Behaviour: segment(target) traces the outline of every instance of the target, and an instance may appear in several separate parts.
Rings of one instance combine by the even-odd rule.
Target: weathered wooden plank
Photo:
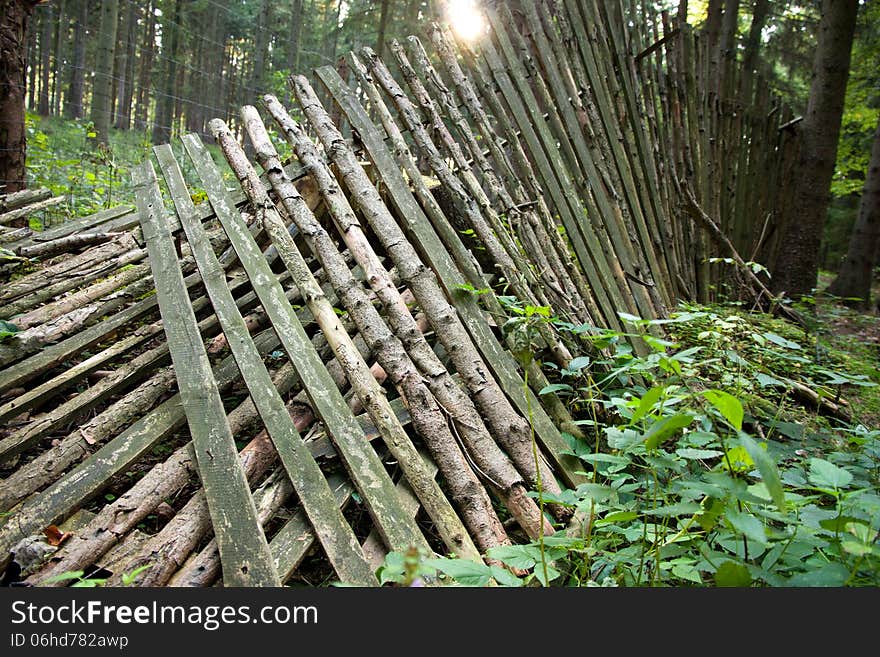
[[[363,438],[363,434],[341,394],[318,356],[286,298],[283,290],[238,213],[215,164],[201,142],[195,135],[186,135],[183,143],[195,165],[216,214],[227,233],[290,358],[297,370],[317,414],[325,425],[378,526],[393,549],[405,549],[412,545],[426,546],[426,542],[416,524],[407,516],[394,491],[394,485],[376,453]]]
[[[532,392],[525,386],[512,357],[501,345],[492,332],[473,296],[461,293],[460,289],[466,281],[458,270],[437,234],[417,203],[378,130],[350,90],[332,67],[321,67],[315,71],[359,135],[397,210],[397,215],[417,241],[430,267],[436,272],[478,349],[494,372],[503,390],[524,417],[531,417],[540,441],[558,472],[569,485],[576,485],[586,480],[579,474],[584,468],[578,460],[563,454],[569,447]]]
[[[113,221],[126,216],[130,226],[137,225],[137,215],[134,208],[130,206],[120,206],[112,208],[105,209],[86,217],[66,221],[62,224],[34,234],[24,239],[11,243],[8,248],[16,248],[30,245],[35,243],[59,239],[90,228]],[[113,229],[121,230],[123,226],[113,223]]]
[[[170,146],[164,145],[154,149],[177,212],[202,276],[203,283],[215,309],[221,326],[247,386],[288,475],[331,563],[342,581],[360,585],[368,585],[377,583],[353,532],[342,515],[318,465],[305,446],[287,411],[283,400],[272,382],[271,377],[250,337],[247,327],[226,284],[224,272],[210,246]]]
[[[64,197],[54,197],[34,203],[30,205],[1,214],[0,215],[0,225],[8,224],[20,218],[27,217],[33,213],[47,209],[63,202]]]
[[[518,128],[546,191],[566,230],[566,235],[587,278],[601,314],[596,320],[603,320],[607,326],[615,330],[623,330],[616,312],[624,307],[617,285],[608,287],[607,282],[613,279],[602,251],[594,235],[589,230],[586,234],[580,229],[586,210],[577,198],[574,184],[565,172],[565,166],[540,113],[536,109],[537,103],[530,91],[524,98],[514,87],[507,69],[490,43],[486,43],[481,53],[485,55],[484,60],[474,61],[479,81],[481,73],[478,68],[488,66]],[[544,144],[552,144],[552,150],[545,152]],[[493,92],[483,87],[487,95]]]
[[[269,543],[274,565],[282,582],[289,580],[317,540],[306,515],[302,509],[298,509],[274,536]],[[342,509],[351,498],[351,493],[355,490],[354,485],[347,479],[337,474],[329,476],[327,482],[333,493],[336,504]]]
[[[156,284],[157,295],[180,392],[194,446],[199,470],[222,560],[225,582],[235,586],[279,586],[280,582],[272,566],[268,543],[262,531],[247,481],[239,460],[234,440],[188,296],[170,233],[162,217],[162,201],[152,164],[147,161],[133,172],[142,227]]]

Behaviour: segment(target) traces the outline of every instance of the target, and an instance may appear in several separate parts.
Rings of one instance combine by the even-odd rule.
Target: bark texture
[[[787,209],[781,241],[782,246],[772,279],[774,292],[794,298],[810,294],[816,284],[823,227],[830,196],[830,186],[834,171],[851,56],[851,50],[859,4],[858,0],[823,0],[819,36],[814,63],[814,73],[806,115],[801,125],[802,141],[791,203]]]
[[[868,170],[859,209],[859,213],[852,233],[846,257],[836,278],[829,288],[830,292],[838,296],[859,299],[854,304],[864,309],[870,307],[870,299],[873,269],[880,259],[880,124],[877,125]]]

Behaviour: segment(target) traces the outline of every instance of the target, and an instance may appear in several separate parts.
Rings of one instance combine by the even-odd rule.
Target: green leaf
[[[622,312],[617,312],[619,318],[625,322],[634,323],[638,323],[644,321],[639,317],[628,313]]]
[[[640,401],[630,420],[630,424],[634,424],[644,417],[654,406],[659,400],[665,391],[665,387],[653,387],[647,391]]]
[[[76,571],[70,571],[64,572],[46,579],[43,583],[51,583],[72,580],[80,579],[84,575],[84,571],[80,570]]]
[[[604,429],[610,449],[623,450],[640,441],[641,437],[640,433],[632,429],[620,429],[613,427],[608,427]]]
[[[577,372],[581,370],[590,365],[591,361],[590,357],[586,356],[581,356],[575,358],[571,360],[566,369],[573,372]]]
[[[748,587],[752,582],[752,578],[748,570],[744,565],[731,561],[725,561],[718,568],[714,576],[715,582],[718,587]]]
[[[801,345],[786,339],[772,332],[767,332],[762,334],[767,340],[779,346],[789,349],[796,350],[800,350],[802,349]]]
[[[541,564],[537,564],[534,571],[535,578],[539,581],[546,587],[550,585],[550,582],[554,580],[562,574],[547,563],[546,570],[546,580],[544,576],[544,568]]]
[[[663,517],[673,517],[685,515],[692,515],[701,511],[700,505],[692,502],[680,502],[670,505],[662,506],[656,509],[652,509],[643,511],[643,515]]]
[[[786,387],[785,383],[771,376],[761,373],[757,373],[756,376],[758,383],[761,387]]]
[[[849,578],[849,571],[843,564],[831,562],[826,564],[817,570],[797,574],[788,579],[786,585],[792,587],[839,587],[846,583]]]
[[[558,383],[554,383],[546,386],[541,389],[538,394],[542,395],[559,392],[573,392],[573,387],[567,384]]]
[[[775,463],[765,450],[760,447],[757,442],[745,433],[740,432],[739,437],[740,444],[747,452],[754,462],[768,491],[777,507],[781,512],[785,513],[785,498],[778,470]]]
[[[722,390],[705,390],[703,395],[737,431],[741,430],[744,413],[743,407],[740,401],[732,395]]]
[[[681,413],[669,417],[663,418],[653,423],[644,436],[645,445],[648,450],[655,449],[667,439],[674,435],[676,432],[691,424],[694,418],[690,415]]]
[[[819,520],[819,524],[822,528],[835,533],[842,532],[847,530],[847,525],[853,523],[853,521],[861,522],[853,517],[844,515],[836,516],[835,517],[821,520]]]
[[[810,464],[809,481],[818,487],[828,489],[839,490],[848,486],[852,481],[853,477],[851,473],[844,469],[839,467],[828,461],[818,458],[811,458]]]
[[[683,458],[691,460],[696,460],[714,458],[722,456],[722,452],[715,450],[702,449],[684,448],[676,449],[676,454]]]
[[[140,573],[145,571],[152,567],[152,564],[146,564],[137,568],[129,573],[123,573],[121,579],[123,586],[128,586],[132,584]]]
[[[639,513],[632,511],[618,511],[616,512],[612,512],[601,519],[594,522],[597,527],[610,524],[623,523],[638,518]]]
[[[762,545],[767,545],[767,538],[763,523],[757,518],[749,514],[741,513],[734,509],[729,509],[726,514],[726,518],[730,522],[734,529],[748,538]]]
[[[467,586],[486,586],[492,577],[492,572],[489,566],[464,559],[429,559],[424,562],[427,566],[435,568],[453,579],[460,584]]]
[[[851,540],[845,540],[841,542],[841,546],[846,552],[854,555],[855,556],[865,556],[873,552],[873,546],[870,544],[866,544]]]
[[[699,572],[693,565],[679,563],[672,567],[671,571],[673,575],[681,579],[693,582],[697,584],[702,584],[703,582]]]
[[[509,571],[499,566],[490,566],[490,571],[493,578],[502,586],[517,587],[522,587],[524,583],[521,579]]]

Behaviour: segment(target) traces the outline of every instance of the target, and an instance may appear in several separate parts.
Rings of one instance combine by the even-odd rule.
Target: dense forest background
[[[308,72],[317,66],[337,63],[341,54],[367,44],[380,51],[389,39],[420,33],[427,22],[446,19],[472,2],[465,0],[81,0],[48,0],[35,7],[27,34],[27,98],[29,137],[28,175],[32,184],[44,185],[69,199],[59,213],[82,215],[124,200],[127,181],[126,166],[142,158],[151,144],[168,142],[174,134],[195,131],[210,139],[205,126],[211,118],[222,117],[236,129],[237,108],[268,92],[288,98],[287,76],[293,72]],[[880,109],[880,10],[876,2],[862,3],[855,37],[830,208],[822,242],[821,267],[834,270],[844,255],[858,208]],[[769,72],[776,92],[800,115],[805,111],[811,82],[821,8],[819,0],[746,0],[739,2],[736,49],[740,57],[753,57]],[[685,2],[688,22],[704,28],[710,1]],[[673,13],[679,10],[679,2],[654,2]]]

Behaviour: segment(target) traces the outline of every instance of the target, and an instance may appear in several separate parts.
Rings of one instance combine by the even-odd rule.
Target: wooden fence
[[[210,124],[224,164],[194,134],[162,147],[134,171],[137,207],[110,210],[33,235],[16,234],[4,243],[9,266],[33,267],[0,288],[0,316],[19,330],[0,344],[0,511],[0,552],[17,577],[38,585],[66,585],[59,575],[76,570],[141,585],[265,585],[333,579],[370,586],[386,551],[412,548],[478,560],[488,548],[548,534],[572,520],[570,510],[550,503],[544,518],[529,490],[559,491],[588,481],[568,442],[581,432],[563,401],[549,392],[542,360],[564,366],[595,351],[580,335],[598,329],[630,330],[626,317],[663,318],[681,298],[710,299],[734,276],[710,256],[729,256],[719,234],[745,259],[773,258],[776,220],[796,145],[788,116],[757,75],[710,51],[699,35],[631,1],[500,2],[488,14],[491,32],[468,45],[438,25],[391,47],[387,64],[368,49],[348,55],[344,68],[320,67],[313,78],[292,77],[293,107],[267,96],[240,110],[248,151],[219,119]],[[646,354],[647,343],[632,336],[633,349]]]

